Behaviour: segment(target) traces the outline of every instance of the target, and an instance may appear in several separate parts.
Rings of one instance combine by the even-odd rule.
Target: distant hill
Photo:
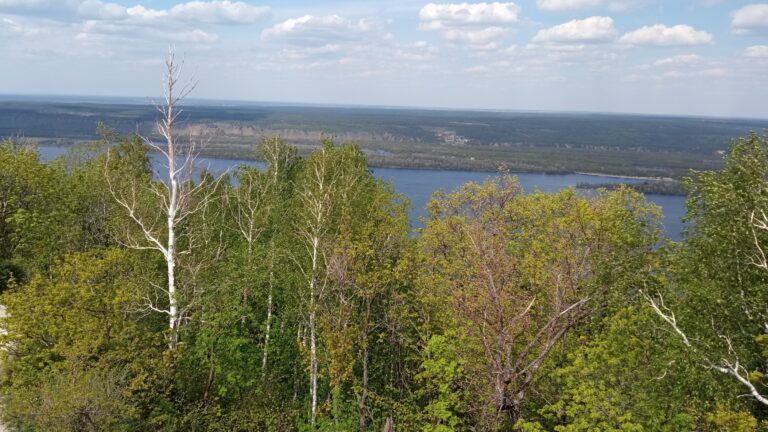
[[[507,112],[301,106],[232,104],[196,102],[185,107],[184,124],[187,134],[210,137],[209,154],[222,156],[253,157],[254,144],[264,137],[279,135],[306,152],[317,145],[324,135],[342,141],[354,140],[360,143],[374,166],[480,169],[493,169],[503,163],[515,170],[565,172],[581,171],[611,174],[662,177],[681,177],[690,169],[718,168],[732,138],[768,128],[768,121],[759,120],[600,114]],[[137,132],[150,136],[157,113],[153,106],[136,100],[59,98],[49,101],[27,98],[16,100],[6,97],[0,103],[0,136],[23,136],[44,142],[66,144],[96,138],[96,126],[101,121],[123,134]]]

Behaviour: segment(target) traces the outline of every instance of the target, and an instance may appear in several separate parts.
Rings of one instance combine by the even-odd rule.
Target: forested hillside
[[[717,169],[722,167],[722,155],[732,138],[764,129],[768,124],[764,120],[571,113],[551,113],[435,110],[390,108],[293,106],[203,102],[187,106],[179,127],[183,132],[210,140],[205,152],[212,156],[253,158],[252,143],[277,134],[299,149],[301,155],[307,156],[325,136],[340,142],[352,140],[358,141],[373,167],[413,167],[494,170],[501,161],[514,170],[556,172],[594,172],[606,174],[660,177],[682,177],[691,169]],[[65,99],[56,101],[36,100],[16,100],[5,96],[0,109],[0,136],[20,136],[63,145],[95,139],[96,126],[102,121],[122,134],[140,133],[153,137],[156,110],[148,101],[92,100]]]
[[[405,200],[370,174],[359,146],[326,142],[306,159],[276,138],[257,146],[268,169],[239,168],[220,180],[205,173],[196,183],[180,170],[175,197],[173,184],[154,181],[148,165],[149,146],[139,138],[108,136],[52,163],[41,163],[35,150],[9,141],[0,146],[0,264],[7,317],[3,321],[2,418],[14,430],[206,430],[381,430],[388,421],[398,431],[640,431],[754,431],[765,427],[766,265],[764,255],[768,142],[757,135],[735,141],[723,171],[695,173],[688,182],[693,229],[682,244],[659,245],[658,212],[637,193],[623,188],[586,198],[572,191],[524,194],[510,174],[434,197],[425,229],[410,237]],[[178,197],[172,232],[168,230],[169,211]]]

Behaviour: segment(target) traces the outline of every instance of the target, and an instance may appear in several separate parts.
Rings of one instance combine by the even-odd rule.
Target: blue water
[[[488,172],[445,170],[374,168],[374,175],[392,183],[396,189],[410,199],[413,207],[410,215],[412,223],[416,226],[421,226],[420,219],[427,216],[426,205],[434,192],[441,189],[447,192],[453,191],[467,182],[482,182],[496,174]],[[598,184],[603,183],[635,183],[641,180],[617,177],[572,174],[518,173],[517,176],[523,189],[530,192],[538,189],[545,192],[553,192],[582,183]],[[660,207],[663,212],[666,235],[673,240],[680,240],[684,227],[682,220],[685,214],[685,197],[650,194],[646,194],[647,199]],[[197,162],[198,169],[204,168],[216,174],[234,169],[237,165],[264,166],[251,160],[200,157]],[[39,149],[44,160],[51,160],[66,153],[67,148],[51,146],[40,146]],[[159,168],[163,166],[161,156],[156,154],[151,157],[154,165]]]
[[[449,192],[455,190],[465,183],[470,182],[482,182],[495,174],[487,172],[398,169],[377,168],[372,171],[379,177],[393,183],[396,189],[410,198],[414,207],[411,213],[411,218],[413,222],[418,224],[419,219],[427,216],[426,205],[433,193],[440,189]],[[575,174],[516,173],[520,183],[524,190],[530,192],[538,189],[545,192],[555,192],[562,189],[575,186],[580,183],[596,184],[613,183],[636,183],[642,180],[624,178]],[[667,236],[674,240],[680,240],[683,228],[682,218],[685,214],[685,197],[664,195],[646,194],[647,199],[662,208],[664,216],[664,225]]]

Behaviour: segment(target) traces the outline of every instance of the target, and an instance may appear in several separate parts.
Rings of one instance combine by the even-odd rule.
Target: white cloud
[[[469,26],[492,26],[513,24],[518,21],[520,9],[515,3],[506,3],[494,2],[492,3],[457,3],[441,4],[429,3],[420,10],[419,16],[422,21],[422,28],[429,29],[439,29]]]
[[[501,72],[506,75],[513,74],[520,75],[527,72],[533,72],[532,68],[526,65],[506,60],[500,60],[487,64],[468,67],[464,69],[465,72],[475,74],[482,74],[494,72]]]
[[[170,39],[179,42],[187,43],[204,44],[212,44],[218,41],[219,37],[215,34],[206,32],[198,29],[194,29],[196,30],[189,31],[170,33],[169,35]]]
[[[539,43],[532,43],[525,46],[524,54],[528,57],[528,62],[557,67],[567,64],[578,64],[590,67],[606,66],[615,62],[619,57],[617,53],[610,49],[604,49],[603,47],[593,44],[583,44],[567,43],[563,44],[553,43],[537,44]]]
[[[278,41],[300,45],[304,44],[323,45],[339,41],[354,41],[367,37],[375,36],[386,37],[382,33],[380,24],[368,19],[348,20],[337,15],[323,16],[306,15],[301,17],[284,21],[264,30],[261,35],[262,39],[266,41]]]
[[[42,33],[42,29],[32,26],[20,23],[9,18],[0,19],[0,31],[8,32],[16,36],[22,36],[27,37],[36,36]]]
[[[76,11],[78,4],[83,0],[0,0],[0,12],[21,15],[28,15],[52,17],[58,17],[71,15]]]
[[[490,27],[476,30],[462,29],[454,29],[442,31],[442,35],[444,39],[451,43],[462,45],[470,45],[477,48],[492,49],[498,48],[495,42],[508,33],[506,29],[498,27]]]
[[[165,18],[169,16],[168,11],[164,10],[160,10],[148,9],[141,5],[130,7],[125,9],[125,18],[130,19],[141,21],[150,21],[155,20],[161,18]],[[108,4],[105,6],[111,6],[114,4]]]
[[[406,70],[416,72],[433,71],[437,68],[435,58],[439,51],[435,47],[424,41],[403,44],[387,39],[370,39],[366,40],[353,40],[318,46],[304,44],[283,46],[275,52],[262,52],[249,61],[249,67],[262,71],[322,71],[334,73],[335,79],[341,76],[358,78],[401,73]]]
[[[77,7],[77,13],[81,16],[89,18],[109,20],[126,18],[127,13],[126,7],[113,3],[105,3],[99,0],[85,0]]]
[[[439,50],[425,41],[417,41],[417,42],[406,44],[395,49],[394,54],[398,59],[410,61],[424,61],[433,59],[439,52]]]
[[[661,59],[654,62],[652,66],[664,67],[669,66],[686,65],[698,63],[702,61],[702,57],[698,55],[694,54],[681,54],[683,55],[678,55]]]
[[[66,19],[80,18],[104,20],[118,20],[140,22],[154,22],[162,19],[166,23],[176,21],[194,23],[221,24],[249,24],[259,21],[268,16],[270,11],[268,7],[251,5],[241,1],[219,0],[200,1],[196,0],[178,4],[169,9],[151,9],[139,4],[127,6],[113,2],[97,0],[0,0],[0,10],[13,13],[42,14],[48,15],[53,18]]]
[[[168,17],[168,12],[164,10],[160,10],[148,9],[140,5],[131,7],[127,7],[114,3],[108,3],[97,0],[85,0],[78,5],[76,12],[80,17],[93,20],[114,21],[126,21],[130,20],[137,21],[148,21]]]
[[[174,6],[170,11],[170,15],[175,18],[188,21],[207,23],[238,23],[245,24],[258,22],[268,16],[270,12],[270,8],[262,6],[255,6],[239,1],[234,2],[226,0],[222,1],[217,0],[213,1],[192,1]]]
[[[477,66],[468,67],[464,69],[465,72],[472,73],[482,73],[489,72],[492,68],[486,65],[475,65]]]
[[[681,54],[678,55],[662,58],[650,63],[638,66],[634,69],[643,71],[643,74],[634,74],[630,77],[632,81],[673,81],[687,79],[716,78],[732,77],[735,74],[731,68],[731,63],[725,63],[717,59],[707,58],[694,54]]]
[[[617,34],[613,19],[609,17],[598,16],[594,16],[581,20],[572,20],[566,23],[549,28],[541,30],[534,36],[533,41],[547,43],[556,42],[561,43],[580,42],[602,42],[614,39]]]
[[[764,4],[750,4],[734,12],[732,16],[732,27],[735,34],[744,34],[759,30],[768,31],[768,4],[762,3]]]
[[[421,21],[420,30],[439,30],[442,38],[451,44],[466,46],[476,50],[491,50],[499,47],[499,41],[509,33],[509,26],[518,22],[520,9],[515,3],[509,2],[505,3],[495,2],[491,3],[447,3],[443,4],[429,3],[420,10],[419,15]]]
[[[627,33],[620,38],[620,42],[625,44],[632,45],[671,46],[680,46],[703,45],[712,43],[713,39],[713,35],[707,32],[697,30],[690,26],[686,25],[677,25],[670,27],[660,24],[642,27],[634,31]]]
[[[530,43],[524,46],[513,46],[482,56],[477,56],[482,62],[469,65],[463,70],[468,73],[505,76],[510,73],[527,77],[536,81],[559,81],[565,79],[566,75],[565,71],[575,70],[604,71],[615,67],[621,56],[612,47],[603,45],[569,43],[561,44],[550,42],[546,43]]]
[[[20,10],[32,10],[42,8],[50,8],[58,5],[60,6],[71,7],[77,4],[79,0],[0,0],[0,9],[5,10],[9,10],[13,9]]]
[[[217,25],[232,24],[251,24],[263,19],[269,14],[269,8],[251,5],[241,1],[219,0],[201,1],[197,0],[180,3],[166,9],[158,9],[148,8],[142,5],[125,6],[114,2],[99,0],[64,0],[71,4],[69,15],[52,17],[54,21],[65,23],[72,21],[77,23],[70,26],[76,32],[74,36],[77,41],[104,46],[116,46],[116,42],[125,45],[125,41],[141,41],[149,44],[159,42],[165,43],[174,42],[199,45],[204,48],[218,41],[220,36],[210,30]],[[126,45],[125,48],[139,49],[138,45]]]
[[[624,11],[632,8],[640,4],[640,0],[537,0],[537,7],[541,10],[556,12],[581,10],[600,7],[607,8],[614,11]]]
[[[164,41],[204,45],[210,45],[218,41],[219,35],[199,29],[186,30],[178,28],[170,28],[159,26],[142,26],[126,25],[120,22],[115,22],[99,20],[88,20],[78,27],[79,31],[75,37],[76,40],[83,42],[95,42],[108,43],[107,37],[122,40],[133,40],[138,39],[156,41]]]
[[[723,68],[706,68],[708,69],[688,70],[673,70],[656,74],[650,74],[646,73],[642,74],[631,74],[626,77],[627,81],[635,82],[648,81],[656,81],[660,82],[669,81],[679,81],[684,80],[722,78],[733,76],[733,73]]]
[[[50,3],[50,0],[0,0],[0,7],[6,7],[29,6],[35,6],[46,5]]]
[[[722,68],[712,68],[708,69],[704,69],[689,71],[672,71],[664,73],[661,77],[664,78],[680,79],[695,78],[701,78],[724,77],[729,75],[728,71]]]
[[[744,54],[746,57],[753,58],[768,58],[768,45],[758,45],[754,46],[751,46],[745,49]]]

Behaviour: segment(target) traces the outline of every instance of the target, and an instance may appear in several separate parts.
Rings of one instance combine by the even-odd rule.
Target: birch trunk
[[[177,214],[179,210],[179,185],[178,178],[179,172],[176,166],[176,146],[174,134],[174,128],[177,114],[175,110],[176,101],[174,95],[174,89],[176,82],[173,63],[172,59],[167,62],[166,107],[164,113],[165,117],[160,127],[161,133],[167,141],[167,151],[169,182],[169,196],[167,214],[167,241],[165,257],[167,269],[167,291],[169,303],[168,315],[170,334],[169,348],[174,349],[178,342],[178,309],[175,278],[176,256],[176,232]]]
[[[317,288],[317,282],[316,278],[318,266],[319,242],[319,238],[315,237],[312,241],[313,248],[312,251],[312,271],[310,281],[310,309],[309,320],[310,342],[310,385],[311,407],[311,423],[313,430],[316,422],[317,406],[317,393],[318,371],[316,321],[316,304],[315,299]]]
[[[273,308],[273,289],[274,273],[272,270],[274,258],[271,259],[270,269],[267,305],[267,313],[265,337],[264,344],[262,362],[262,380],[266,377],[267,366],[268,362],[268,353],[271,329]]]

